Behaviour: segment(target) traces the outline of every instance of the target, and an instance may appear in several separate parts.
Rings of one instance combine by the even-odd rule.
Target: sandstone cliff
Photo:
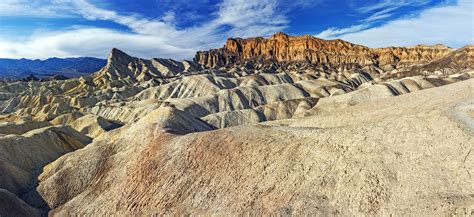
[[[341,40],[325,40],[310,36],[290,36],[280,32],[267,39],[260,37],[246,39],[236,38],[229,38],[223,48],[206,51],[201,51],[197,53],[194,60],[200,64],[209,67],[219,67],[245,60],[254,59],[272,60],[289,62],[296,61],[308,61],[312,63],[320,63],[329,65],[356,64],[363,66],[372,65],[383,67],[388,65],[397,66],[403,66],[423,64],[442,57],[454,50],[442,45],[430,46],[420,45],[413,47],[393,47],[372,49],[364,46],[354,44]]]

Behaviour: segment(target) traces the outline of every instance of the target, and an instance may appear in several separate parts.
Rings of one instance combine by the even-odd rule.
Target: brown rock
[[[350,64],[358,64],[362,66],[371,65],[383,66],[386,65],[400,65],[402,66],[424,64],[450,53],[454,49],[441,45],[429,46],[421,45],[414,47],[398,47],[380,48],[374,49],[340,40],[324,40],[309,35],[301,36],[290,36],[280,32],[267,39],[259,37],[245,39],[237,38],[229,38],[223,48],[206,51],[201,51],[196,54],[195,61],[200,64],[209,67],[219,67],[244,60],[257,58],[288,62],[295,61],[308,61],[312,63],[322,63],[331,65]]]

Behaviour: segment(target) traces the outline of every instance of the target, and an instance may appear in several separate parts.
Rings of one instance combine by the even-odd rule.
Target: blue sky
[[[148,58],[157,57],[180,59],[191,59],[197,50],[221,47],[228,37],[269,36],[279,31],[283,31],[291,35],[301,35],[308,34],[327,39],[339,38],[355,43],[373,47],[398,46],[410,46],[418,44],[435,44],[442,43],[452,47],[461,47],[467,44],[474,44],[473,21],[473,0],[275,0],[133,0],[0,0],[0,58],[34,58],[91,56],[105,58],[112,47],[116,47],[136,56]]]

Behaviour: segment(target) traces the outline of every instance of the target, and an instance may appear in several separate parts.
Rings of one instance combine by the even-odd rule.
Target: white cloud
[[[174,57],[178,59],[186,58],[193,54],[193,49],[189,48],[175,46],[165,42],[154,36],[150,35],[142,35],[130,33],[125,33],[107,29],[95,28],[84,28],[82,29],[72,30],[64,32],[51,32],[47,34],[40,35],[30,38],[28,41],[20,43],[0,42],[0,57],[19,58],[38,58],[43,59],[51,57],[65,57],[84,56],[105,57],[112,47],[118,47],[124,49],[130,54],[138,56],[154,57],[154,54],[158,53],[163,57]]]
[[[356,11],[362,14],[372,14],[367,18],[361,21],[367,24],[367,23],[374,22],[379,20],[386,19],[392,16],[394,12],[401,8],[408,7],[415,7],[425,5],[431,1],[429,0],[384,0],[377,3],[368,5],[359,8],[358,7]]]
[[[320,38],[325,38],[330,39],[328,38],[333,38],[336,36],[338,36],[350,33],[358,32],[362,30],[366,29],[370,26],[367,24],[362,24],[358,25],[355,25],[348,28],[343,28],[341,29],[333,27],[327,29],[317,35],[316,36]]]
[[[46,17],[51,18],[70,17],[74,15],[71,5],[63,4],[57,0],[37,0],[33,1],[29,0],[2,0],[0,3],[0,17],[5,16],[21,17],[25,16],[30,17]]]
[[[379,10],[381,10],[394,9],[409,6],[418,6],[426,4],[430,1],[428,0],[384,0],[374,4],[373,4],[358,8],[357,11],[362,13],[366,13],[373,12]]]
[[[396,11],[399,8],[397,7],[388,7],[388,8],[378,11],[374,13],[367,18],[362,21],[365,22],[371,22],[383,19],[385,19],[392,16],[392,12]]]
[[[328,39],[339,38],[372,47],[397,46],[409,46],[419,44],[437,44],[442,43],[454,47],[460,47],[467,44],[473,44],[474,32],[473,34],[473,0],[460,0],[454,5],[446,5],[424,10],[416,16],[394,20],[378,27],[368,28],[363,28],[357,31],[348,31],[352,29],[357,29],[357,25],[355,26],[343,29],[331,28],[320,33],[315,36]]]
[[[173,24],[176,20],[176,15],[173,11],[169,11],[164,14],[164,16],[160,19],[164,22],[169,24]]]
[[[356,12],[360,14],[366,15],[369,17],[360,20],[358,24],[345,28],[341,28],[331,27],[323,31],[315,36],[322,38],[335,38],[342,35],[352,33],[359,32],[367,29],[373,26],[376,22],[387,19],[393,16],[394,12],[403,7],[412,6],[420,6],[428,3],[430,0],[413,0],[409,1],[405,0],[384,0],[377,3],[368,5],[362,7],[356,8]]]
[[[57,6],[73,8],[69,12],[90,20],[107,20],[129,27],[130,32],[125,32],[102,28],[88,27],[78,27],[69,30],[49,32],[33,35],[26,40],[20,41],[15,41],[0,39],[0,57],[7,58],[38,58],[42,59],[54,56],[58,57],[81,56],[105,57],[111,48],[116,47],[136,56],[151,58],[152,57],[162,57],[179,59],[192,58],[195,51],[212,47],[221,46],[228,36],[239,36],[243,37],[268,34],[283,30],[288,24],[287,18],[279,13],[277,0],[264,0],[260,1],[244,0],[225,0],[219,4],[218,9],[211,20],[199,26],[194,26],[183,29],[179,29],[173,24],[174,16],[171,12],[158,19],[149,19],[136,15],[123,15],[114,11],[102,9],[97,7],[86,0],[52,0]],[[21,0],[7,0],[11,3],[23,1]]]
[[[227,24],[233,26],[232,35],[244,37],[259,35],[267,35],[283,29],[287,27],[288,21],[286,17],[277,11],[278,3],[274,0],[261,0],[257,1],[241,0],[224,0],[220,5],[218,15],[217,23],[221,25]]]

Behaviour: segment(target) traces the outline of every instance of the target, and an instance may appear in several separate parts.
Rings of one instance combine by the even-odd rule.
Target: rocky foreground
[[[74,79],[62,80],[0,83],[0,215],[139,215],[228,214],[327,215],[453,215],[468,216],[474,212],[474,158],[471,154],[474,140],[474,46],[453,49],[440,45],[373,49],[340,40],[323,40],[308,36],[295,37],[278,33],[269,38],[229,39],[224,48],[198,52],[194,61],[177,61],[157,58],[149,60],[132,57],[117,49],[112,50],[105,67],[92,75]]]

